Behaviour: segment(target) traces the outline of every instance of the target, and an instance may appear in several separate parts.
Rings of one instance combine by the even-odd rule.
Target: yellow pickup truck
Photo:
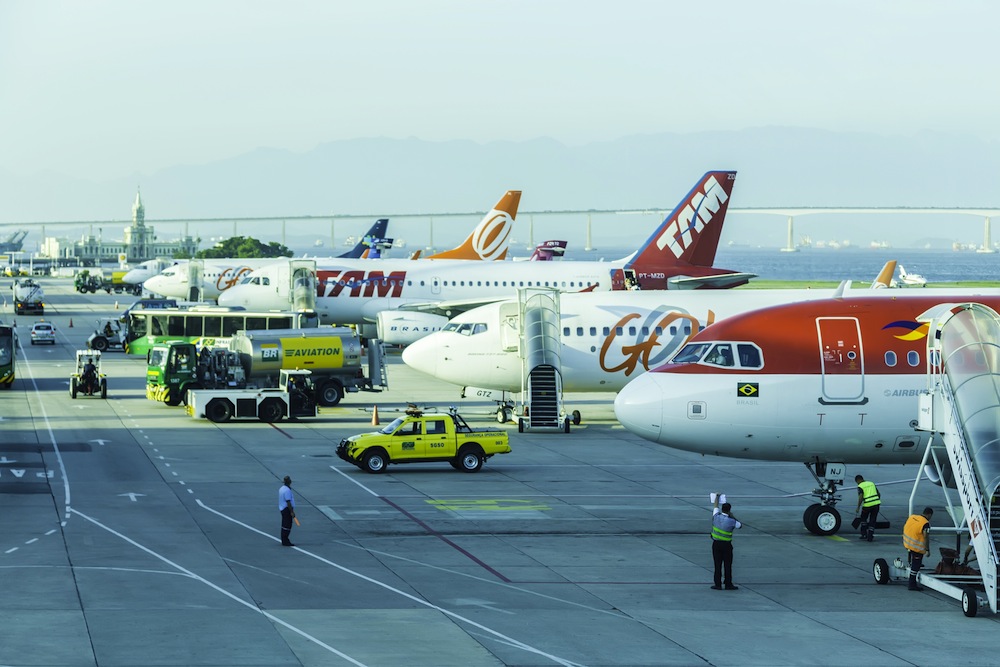
[[[447,414],[427,414],[411,411],[405,416],[396,419],[378,431],[355,435],[342,440],[337,447],[337,456],[370,473],[383,473],[389,464],[448,461],[454,469],[469,472],[478,472],[486,460],[496,454],[510,452],[507,432],[497,429],[472,429],[461,416],[453,410]]]

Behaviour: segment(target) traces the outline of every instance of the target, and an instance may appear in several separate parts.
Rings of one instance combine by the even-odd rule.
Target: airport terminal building
[[[124,240],[105,242],[99,233],[96,237],[93,233],[85,234],[80,241],[47,237],[43,240],[41,254],[52,258],[69,259],[88,265],[106,262],[118,262],[122,254],[128,263],[136,263],[160,257],[172,257],[180,251],[193,255],[198,249],[198,240],[188,235],[169,241],[158,241],[153,227],[144,224],[145,210],[138,190],[132,208],[132,224],[124,229]]]

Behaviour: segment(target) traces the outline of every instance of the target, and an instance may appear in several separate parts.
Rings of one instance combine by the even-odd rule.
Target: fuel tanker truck
[[[12,288],[16,315],[31,314],[44,315],[44,300],[45,296],[42,287],[31,278],[22,278],[14,281]]]
[[[147,399],[177,405],[186,401],[187,390],[253,390],[278,387],[281,371],[308,370],[308,381],[304,390],[308,397],[321,407],[336,406],[347,393],[387,386],[382,347],[376,343],[367,347],[367,370],[363,364],[363,348],[358,334],[352,329],[344,327],[318,327],[320,328],[239,331],[233,336],[227,349],[202,347],[183,341],[170,341],[155,345],[147,354]]]

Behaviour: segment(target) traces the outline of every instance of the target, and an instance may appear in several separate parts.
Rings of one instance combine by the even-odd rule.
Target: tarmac
[[[428,379],[390,357],[388,391],[352,394],[313,420],[214,424],[144,398],[145,360],[111,350],[103,355],[109,398],[69,397],[69,376],[96,318],[124,310],[133,298],[75,294],[69,281],[41,279],[49,301],[45,318],[58,326],[56,346],[31,346],[28,333],[37,316],[16,317],[20,342],[15,385],[0,395],[0,665],[89,666],[470,665],[997,665],[998,619],[987,611],[966,619],[957,601],[932,591],[910,592],[902,583],[874,584],[872,561],[902,556],[901,532],[917,467],[849,467],[879,485],[891,528],[864,542],[848,526],[857,500],[853,486],[844,487],[845,526],[837,536],[817,537],[805,530],[802,519],[814,482],[803,465],[702,457],[652,444],[628,433],[614,419],[611,394],[567,395],[566,404],[584,417],[570,432],[518,432],[516,424],[497,424],[494,404],[459,398],[460,388]],[[370,475],[335,457],[341,438],[371,429],[373,406],[384,425],[411,402],[441,411],[454,404],[471,423],[507,430],[513,452],[493,457],[474,475],[437,463],[390,466],[386,474]],[[712,591],[709,492],[725,491],[744,527],[735,535],[735,591]],[[277,493],[283,475],[291,475],[301,525],[292,529],[293,548],[280,547]],[[934,486],[922,485],[913,503],[940,507],[944,496]],[[937,564],[937,546],[953,546],[953,538],[940,538],[928,563]],[[14,320],[9,300],[0,319]]]

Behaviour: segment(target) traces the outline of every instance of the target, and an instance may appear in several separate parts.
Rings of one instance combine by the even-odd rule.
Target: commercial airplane
[[[158,258],[139,263],[133,267],[122,277],[122,281],[129,284],[141,284],[159,273],[168,267],[182,260],[162,259]]]
[[[803,524],[814,534],[829,535],[840,529],[841,517],[835,507],[847,464],[919,464],[930,434],[913,430],[918,416],[918,394],[927,387],[926,337],[929,326],[916,318],[940,303],[973,301],[1000,308],[1000,289],[954,291],[950,297],[929,289],[910,296],[895,293],[801,302],[743,313],[721,321],[694,336],[669,363],[635,379],[618,393],[614,412],[623,426],[641,437],[674,448],[716,456],[804,463],[820,486],[812,492],[820,501],[805,509]]]
[[[217,299],[220,294],[234,285],[253,270],[277,261],[277,258],[213,258],[203,260],[202,287],[202,299]],[[173,264],[163,269],[157,274],[145,280],[142,285],[146,291],[168,297],[187,299],[190,293],[189,284],[190,278],[188,260],[175,260]],[[376,221],[356,245],[350,251],[340,256],[346,258],[361,258],[367,255],[371,248],[373,239],[382,239],[386,234],[388,219],[384,218]]]
[[[678,292],[670,291],[563,294],[559,300],[560,326],[560,360],[563,391],[570,392],[617,392],[637,376],[664,363],[696,333],[719,320],[740,313],[774,305],[843,296],[873,295],[870,289],[850,289],[847,281],[835,290],[807,289],[744,289]],[[442,329],[412,343],[402,352],[402,360],[413,368],[434,377],[470,389],[517,393],[522,391],[522,356],[519,347],[519,308],[516,299],[481,306],[456,316]],[[892,260],[880,273],[871,289],[886,287],[896,265]],[[886,298],[916,295],[883,290],[873,294]],[[965,291],[935,290],[945,300]],[[396,331],[381,331],[379,336],[393,341]]]
[[[905,268],[901,265],[899,265],[899,269],[900,279],[904,285],[911,286],[917,286],[921,287],[926,286],[927,280],[922,275],[906,272]]]
[[[449,315],[510,296],[519,287],[546,287],[568,292],[623,290],[628,283],[643,289],[684,289],[733,287],[748,282],[752,275],[712,267],[736,173],[719,171],[706,173],[641,247],[629,257],[613,262],[493,262],[489,263],[401,261],[383,260],[376,269],[355,262],[337,261],[317,263],[317,289],[316,308],[323,323],[366,324],[377,322],[380,331],[390,331],[394,326],[400,335],[396,342],[404,345],[446,325]],[[291,302],[288,264],[264,267],[220,298],[220,305],[284,309]],[[368,326],[364,335],[378,335]]]

